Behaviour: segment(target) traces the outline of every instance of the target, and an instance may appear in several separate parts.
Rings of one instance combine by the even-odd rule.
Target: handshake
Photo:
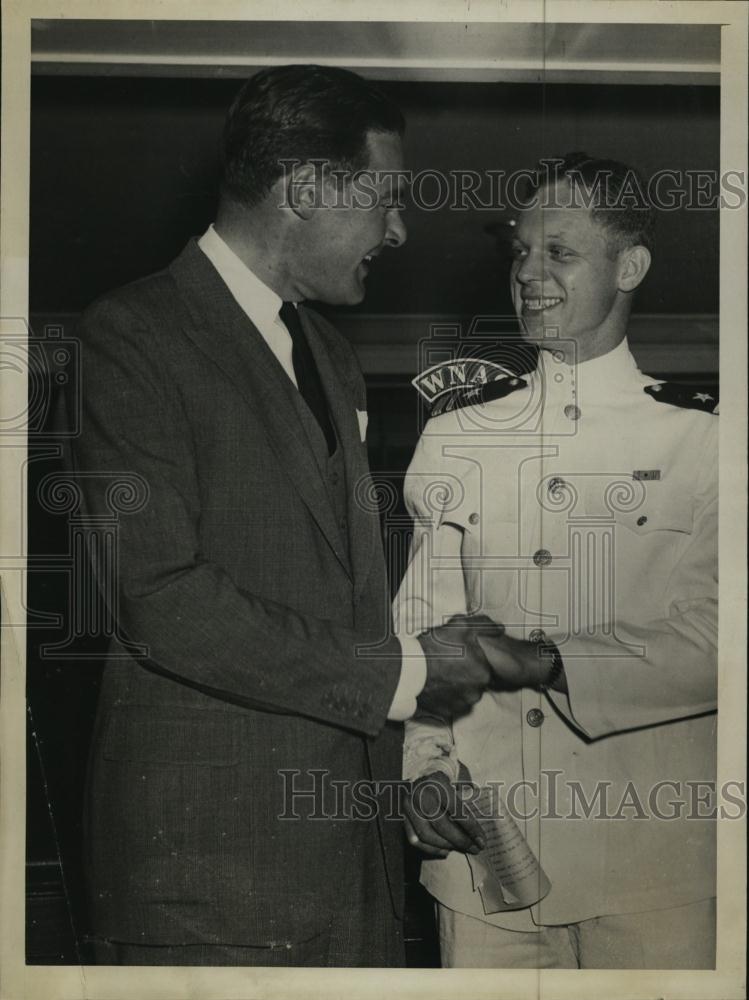
[[[547,680],[550,664],[540,656],[538,644],[506,636],[504,627],[484,615],[455,615],[444,625],[430,629],[417,637],[426,656],[427,676],[425,685],[417,700],[418,712],[447,719],[466,714],[488,689],[513,690],[523,687],[536,687]]]

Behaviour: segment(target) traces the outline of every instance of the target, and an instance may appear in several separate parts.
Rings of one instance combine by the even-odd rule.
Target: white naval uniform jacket
[[[413,720],[407,727],[406,777],[415,777],[460,759],[477,783],[501,782],[528,840],[552,883],[548,896],[529,909],[486,917],[463,854],[422,863],[422,883],[448,907],[502,926],[521,929],[685,904],[715,895],[715,822],[689,815],[709,813],[706,787],[687,783],[714,782],[716,769],[717,549],[718,420],[710,413],[663,403],[643,390],[658,382],[640,373],[625,341],[612,352],[572,368],[546,350],[525,386],[499,399],[442,414],[428,421],[407,474],[405,494],[415,525],[410,562],[395,603],[399,631],[412,635],[461,611],[480,612],[505,625],[508,635],[536,641],[540,631],[559,645],[570,695],[523,690],[486,693],[472,711],[449,726]],[[587,819],[581,791],[593,810]]]

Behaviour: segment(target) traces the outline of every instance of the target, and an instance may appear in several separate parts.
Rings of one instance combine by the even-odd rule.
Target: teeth
[[[550,297],[546,298],[542,298],[524,299],[524,307],[529,310],[543,310],[555,306],[561,302],[562,298],[555,298]]]

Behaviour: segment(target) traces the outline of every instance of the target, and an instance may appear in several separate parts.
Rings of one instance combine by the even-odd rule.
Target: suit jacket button
[[[540,567],[549,565],[552,561],[552,556],[548,549],[538,549],[533,556],[533,561],[535,565]]]
[[[471,525],[475,525],[479,522],[480,518],[478,513],[471,513],[468,518],[468,520]]]
[[[540,727],[543,723],[545,717],[543,711],[537,708],[533,708],[528,711],[526,716],[526,720],[529,726],[536,728]]]
[[[573,421],[577,421],[581,416],[581,410],[575,404],[569,404],[564,407],[564,415],[569,419]]]

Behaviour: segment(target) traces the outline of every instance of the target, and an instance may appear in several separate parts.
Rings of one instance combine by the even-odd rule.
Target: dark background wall
[[[212,219],[216,195],[217,147],[224,111],[237,89],[237,81],[39,77],[32,80],[31,312],[77,311],[107,289],[166,265],[191,235],[200,234]],[[660,169],[719,169],[719,90],[715,87],[400,83],[385,85],[407,114],[407,159],[412,170],[514,170],[532,165],[538,158],[578,149],[631,162],[647,176]],[[397,254],[384,254],[368,279],[368,296],[357,311],[371,313],[467,313],[499,310],[507,306],[505,269],[483,228],[499,217],[497,212],[479,210],[423,212],[411,207],[406,213],[410,239]],[[659,220],[659,250],[638,304],[640,313],[714,313],[718,302],[717,212],[663,212]]]
[[[213,218],[217,184],[217,145],[224,111],[238,87],[236,80],[39,77],[32,79],[32,127],[30,311],[37,336],[47,322],[59,323],[70,336],[72,316],[102,292],[168,264],[189,237],[201,233]],[[710,87],[403,83],[387,85],[408,119],[407,154],[412,170],[511,170],[532,165],[537,158],[579,149],[632,162],[647,176],[659,169],[719,169],[719,91]],[[42,562],[29,576],[30,622],[28,656],[29,737],[27,953],[29,962],[76,962],[89,960],[79,847],[85,761],[100,671],[97,643],[79,641],[77,660],[44,655],[44,645],[65,639],[69,622],[69,577],[43,568],[47,555],[67,553],[68,520],[33,503],[29,512],[30,555]],[[484,228],[499,219],[497,211],[425,212],[412,207],[406,213],[410,239],[399,252],[382,255],[370,276],[366,301],[350,313],[380,315],[383,332],[417,313],[429,316],[509,313],[507,263]],[[718,312],[718,223],[716,211],[661,214],[657,259],[636,306],[641,313],[698,315]],[[398,487],[419,431],[416,402],[407,372],[392,372],[389,376],[369,374],[370,456],[374,471]],[[411,961],[417,965],[436,961],[427,902],[413,890],[410,915]],[[62,466],[31,439],[30,496],[44,475]],[[59,627],[42,627],[38,613],[63,615]]]

